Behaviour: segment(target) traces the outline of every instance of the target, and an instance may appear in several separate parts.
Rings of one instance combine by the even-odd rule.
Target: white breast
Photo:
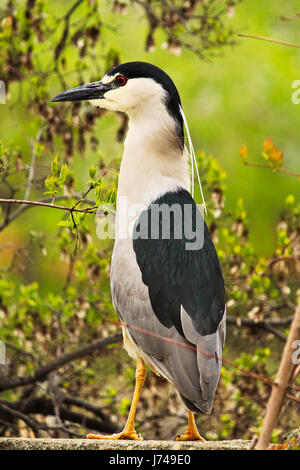
[[[190,183],[187,153],[181,147],[174,120],[169,114],[166,108],[163,94],[158,94],[157,84],[153,92],[153,97],[149,96],[147,102],[140,108],[135,108],[128,111],[129,119],[129,130],[124,145],[124,152],[121,165],[118,184],[115,244],[111,264],[111,283],[113,302],[120,316],[125,315],[128,309],[133,313],[141,307],[143,314],[147,315],[147,309],[151,311],[148,289],[142,281],[141,272],[137,263],[132,243],[133,226],[142,211],[147,209],[149,204],[168,191],[174,191],[179,188],[190,189]],[[132,339],[128,329],[123,325],[124,344],[129,354],[135,358],[139,356],[158,374],[158,369]],[[171,380],[170,376],[166,376],[167,380]],[[165,92],[161,88],[161,93]]]
[[[164,103],[155,95],[152,102],[143,108],[143,113],[134,113],[130,115],[129,130],[124,145],[124,150],[119,177],[117,201],[116,236],[120,233],[121,225],[124,220],[124,210],[127,205],[128,214],[127,223],[130,230],[140,213],[148,207],[150,203],[168,191],[174,191],[179,187],[189,190],[190,186],[187,153],[180,148],[178,135],[177,135],[174,121],[167,111]],[[121,230],[124,231],[124,225]]]

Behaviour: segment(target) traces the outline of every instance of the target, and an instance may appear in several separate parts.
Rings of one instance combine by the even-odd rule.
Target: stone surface
[[[37,439],[25,438],[0,438],[0,450],[129,450],[209,450],[244,450],[250,448],[250,441],[242,440],[220,441],[207,441],[203,442],[197,441],[184,442],[170,441],[160,441],[146,440],[142,441],[102,440],[76,439],[63,439],[41,438]]]

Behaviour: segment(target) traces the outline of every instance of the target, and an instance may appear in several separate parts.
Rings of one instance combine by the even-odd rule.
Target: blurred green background
[[[191,51],[183,50],[179,56],[170,54],[163,48],[164,34],[158,30],[155,35],[156,47],[153,52],[146,52],[144,46],[147,33],[147,23],[139,6],[129,6],[127,15],[116,15],[111,12],[111,2],[103,1],[100,6],[100,15],[105,24],[97,51],[101,62],[101,44],[120,51],[121,61],[140,60],[151,62],[163,68],[173,79],[178,88],[189,124],[196,152],[202,150],[207,154],[213,154],[227,173],[227,205],[232,208],[239,197],[243,198],[250,222],[250,237],[259,253],[267,256],[273,254],[275,238],[275,224],[284,205],[284,199],[289,193],[300,194],[299,183],[295,177],[251,167],[244,167],[239,156],[239,147],[245,143],[249,151],[249,160],[264,163],[261,154],[263,141],[270,136],[275,144],[284,151],[284,168],[300,172],[299,148],[300,106],[292,103],[292,82],[300,78],[299,64],[300,50],[251,39],[236,37],[236,45],[222,49],[222,55],[209,61],[200,60]],[[255,34],[300,44],[299,31],[300,18],[294,21],[281,21],[280,16],[291,16],[297,12],[298,2],[293,0],[286,4],[270,1],[245,0],[235,8],[235,17],[227,19],[237,33]],[[30,160],[31,149],[28,143],[28,137],[34,137],[37,131],[35,115],[28,115],[21,101],[22,90],[18,84],[12,84],[6,105],[0,105],[0,137],[5,145],[13,141],[22,147]],[[93,161],[97,163],[100,150],[106,162],[122,156],[122,143],[116,143],[115,134],[120,123],[112,113],[104,116],[98,123],[98,133],[100,147],[96,154],[89,149],[84,159],[75,153],[73,168],[78,182],[77,189],[85,191],[88,178],[88,168]],[[0,241],[11,238],[22,243],[30,230],[49,231],[49,236],[55,237],[56,223],[61,214],[45,209],[30,209],[0,234]],[[48,257],[26,270],[27,281],[39,278],[42,286],[44,275],[50,284],[57,284],[60,267],[49,271],[50,248]],[[59,16],[66,11],[66,4],[55,0],[51,3]],[[95,79],[100,78],[105,72],[105,63],[100,70],[90,59]],[[43,50],[41,68],[50,66],[51,54]],[[38,161],[41,174],[49,174],[49,160]],[[54,75],[51,92],[53,96],[63,90]],[[65,80],[69,87],[77,85],[71,76],[66,75]],[[22,82],[22,87],[34,87],[32,81]],[[62,25],[58,25],[55,35],[60,36]],[[80,17],[80,7],[73,18]]]
[[[300,174],[298,151],[300,105],[292,104],[293,82],[300,80],[299,61],[300,49],[238,36],[239,32],[300,44],[300,17],[290,21],[280,17],[295,17],[300,3],[292,0],[286,4],[271,1],[243,0],[235,8],[232,17],[232,0],[198,0],[196,12],[203,15],[196,35],[189,35],[177,18],[174,31],[196,46],[204,38],[207,26],[210,41],[219,47],[220,55],[203,61],[190,50],[182,49],[180,54],[172,54],[165,45],[170,37],[164,23],[154,31],[155,49],[147,53],[145,46],[149,32],[149,24],[140,5],[155,6],[157,13],[164,4],[186,7],[186,0],[178,2],[125,0],[0,0],[0,79],[9,83],[6,104],[0,104],[0,140],[9,151],[4,152],[0,142],[0,198],[28,198],[35,202],[45,197],[45,181],[56,157],[71,170],[60,190],[58,204],[74,204],[73,199],[86,192],[90,184],[89,169],[93,163],[97,169],[97,177],[103,174],[103,201],[107,202],[116,183],[124,144],[116,138],[124,122],[120,114],[106,113],[94,120],[99,111],[90,104],[50,103],[50,99],[65,89],[100,79],[113,63],[135,60],[148,61],[164,69],[173,79],[178,88],[195,147],[206,183],[203,188],[209,202],[208,222],[219,254],[225,278],[229,326],[225,357],[245,369],[269,378],[275,373],[291,316],[299,299],[299,211],[300,181],[294,176],[253,166],[244,166],[240,154],[241,145],[248,149],[248,161],[267,165],[261,154],[264,143],[268,137],[284,155],[282,169]],[[97,218],[88,213],[77,234],[67,212],[39,207],[29,208],[1,230],[20,206],[3,204],[0,209],[0,332],[5,341],[27,351],[42,364],[68,350],[114,333],[118,328],[110,294],[109,275],[112,240],[99,240],[96,235]],[[119,422],[126,415],[134,377],[131,361],[123,349],[112,347],[98,357],[75,361],[61,373],[59,386],[69,394],[102,406]],[[208,438],[249,437],[257,432],[269,391],[266,383],[256,381],[224,366],[213,417],[200,418]],[[148,391],[140,407],[146,422],[154,408],[158,417],[170,414],[171,419],[156,427],[148,420],[148,429],[157,437],[173,435],[170,428],[180,406],[159,380],[149,373]],[[300,413],[288,401],[281,416],[280,428],[273,431],[278,434],[294,426]],[[10,362],[9,375],[24,375],[23,357],[16,350]],[[265,319],[286,320],[276,331],[257,327],[256,322]],[[26,194],[33,153],[38,147],[41,154],[36,157],[30,194]],[[59,54],[56,49],[63,43],[67,13],[74,7],[67,38]],[[233,28],[235,45],[225,45],[229,26]],[[19,399],[18,390],[3,394],[12,402]],[[251,328],[240,328],[238,320],[244,317],[250,320]],[[128,5],[126,16],[118,13],[119,3]],[[27,373],[32,373],[35,365],[26,360]],[[206,6],[217,6],[213,16],[207,13]],[[33,397],[43,394],[39,387],[32,391]],[[75,256],[76,235],[81,243]],[[92,200],[96,197],[94,188],[87,196]],[[225,182],[218,163],[227,175]],[[199,190],[195,201],[201,202]],[[215,424],[216,432],[208,434]],[[226,27],[219,23],[220,15]]]
[[[123,18],[117,26],[117,34],[109,34],[107,40],[115,44],[123,53],[122,57],[123,61],[142,60],[151,62],[167,71],[173,79],[178,88],[189,124],[195,149],[204,151],[215,156],[227,173],[228,197],[227,204],[233,205],[238,197],[243,197],[251,223],[251,238],[260,252],[271,254],[274,246],[274,225],[283,206],[285,197],[290,191],[300,195],[299,182],[294,178],[254,168],[243,167],[239,157],[239,149],[242,144],[246,144],[249,150],[249,159],[259,160],[263,141],[269,136],[278,147],[284,150],[284,167],[300,171],[299,145],[300,107],[291,102],[292,82],[300,78],[300,49],[281,46],[253,39],[236,38],[237,46],[224,49],[221,57],[205,62],[197,59],[193,53],[185,50],[179,57],[171,56],[158,46],[153,53],[144,53],[145,24],[137,13]],[[299,2],[293,1],[284,4],[268,0],[261,2],[254,0],[245,0],[235,8],[235,15],[231,21],[236,32],[258,35],[293,42],[299,42],[299,21],[281,21],[280,16],[291,16],[299,7]],[[103,144],[107,145],[105,128],[101,133]],[[163,43],[163,36],[156,42]]]

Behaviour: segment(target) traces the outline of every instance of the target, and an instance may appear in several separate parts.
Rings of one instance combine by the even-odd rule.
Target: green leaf
[[[50,174],[50,176],[49,174],[45,181],[45,185],[47,189],[51,192],[53,192],[55,189],[55,181],[54,176]]]
[[[90,178],[93,178],[91,179],[95,178],[97,168],[92,164],[90,168],[89,167],[89,172]]]
[[[67,165],[65,164],[63,164],[60,171],[59,178],[59,184],[63,184],[64,183],[66,179],[69,174],[69,169]]]
[[[51,170],[52,174],[54,177],[58,177],[60,172],[60,164],[58,160],[58,159],[57,155],[52,162],[51,165]]]
[[[57,225],[57,226],[62,227],[70,227],[72,226],[72,222],[69,220],[62,220],[58,222]]]

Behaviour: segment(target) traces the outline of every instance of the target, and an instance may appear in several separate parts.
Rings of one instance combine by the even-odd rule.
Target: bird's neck
[[[160,100],[154,103],[150,102],[143,106],[143,110],[134,110],[129,113],[129,130],[124,145],[124,152],[120,169],[117,202],[117,211],[120,198],[126,197],[129,205],[139,204],[145,208],[158,197],[168,191],[173,191],[180,187],[189,190],[190,184],[186,151],[182,148],[174,120],[168,112],[164,104]]]

